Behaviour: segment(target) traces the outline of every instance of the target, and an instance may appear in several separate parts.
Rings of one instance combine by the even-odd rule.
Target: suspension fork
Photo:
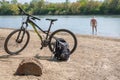
[[[16,42],[21,43],[23,40],[26,30],[27,26],[25,29],[23,26],[23,25],[22,23],[22,27],[21,27],[17,37]]]

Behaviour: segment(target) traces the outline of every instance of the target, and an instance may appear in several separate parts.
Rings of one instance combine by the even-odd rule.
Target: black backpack
[[[68,47],[69,47],[68,43],[63,39],[61,38],[57,38],[59,39],[56,39],[55,49],[54,54],[54,58],[56,58],[58,60],[64,61],[68,60],[70,55],[70,51]]]

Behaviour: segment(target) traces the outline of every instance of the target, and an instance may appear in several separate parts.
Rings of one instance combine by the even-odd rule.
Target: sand
[[[59,62],[51,60],[52,59],[51,56],[52,54],[47,47],[42,50],[40,50],[40,42],[38,38],[35,34],[34,32],[30,32],[31,38],[31,39],[27,47],[18,55],[11,56],[4,51],[4,42],[8,34],[14,30],[6,29],[0,29],[0,80],[120,80],[120,39],[114,38],[109,38],[96,36],[90,35],[76,35],[78,42],[78,46],[75,52],[70,56],[70,60],[66,62]],[[19,64],[23,59],[28,58],[35,57],[36,55],[40,57],[38,59],[43,66],[43,75],[39,77],[30,75],[31,76],[14,76],[14,74]]]

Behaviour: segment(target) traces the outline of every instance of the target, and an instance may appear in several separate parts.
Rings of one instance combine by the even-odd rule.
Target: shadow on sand
[[[46,60],[56,62],[67,62],[65,61],[61,61],[54,58],[52,57],[54,56],[42,56],[36,55],[33,57],[41,60]]]
[[[0,61],[3,61],[3,58],[4,60],[7,60],[11,58],[11,59],[25,59],[25,58],[30,58],[30,57],[20,57],[18,55],[9,55],[10,54],[2,55],[2,56],[0,56]],[[39,55],[32,56],[35,58],[39,60],[48,60],[48,61],[53,61],[53,62],[63,62],[63,61],[60,61],[54,58],[53,58],[53,56],[39,56]],[[64,62],[65,62],[65,61]]]

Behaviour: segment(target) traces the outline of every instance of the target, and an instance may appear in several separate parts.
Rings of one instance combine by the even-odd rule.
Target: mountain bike
[[[61,38],[63,38],[69,45],[71,55],[75,50],[77,46],[77,41],[76,37],[73,32],[69,31],[71,30],[64,29],[60,29],[56,30],[53,32],[51,32],[51,28],[53,23],[58,20],[56,19],[45,19],[49,21],[50,21],[50,26],[49,24],[48,30],[44,30],[38,26],[35,22],[35,20],[41,20],[38,17],[31,15],[25,12],[22,8],[18,6],[20,12],[23,16],[24,18],[25,16],[25,20],[21,22],[23,23],[22,24],[20,28],[21,29],[17,29],[11,32],[7,37],[4,44],[4,48],[7,53],[11,55],[17,54],[21,52],[21,51],[25,49],[29,42],[30,38],[29,30],[27,30],[28,24],[30,24],[33,28],[34,31],[37,35],[41,41],[41,45],[40,49],[43,49],[45,47],[49,47],[50,51],[53,52],[54,52],[54,47],[56,39]],[[45,33],[45,37],[44,39],[41,35],[42,32],[44,35]],[[39,31],[41,31],[41,33],[40,33]]]

